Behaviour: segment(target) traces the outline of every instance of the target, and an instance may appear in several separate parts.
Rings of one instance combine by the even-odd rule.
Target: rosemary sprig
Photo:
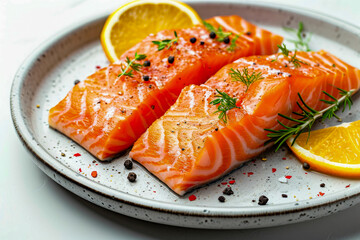
[[[246,89],[245,92],[247,91],[250,85],[256,81],[263,79],[265,77],[262,77],[262,72],[257,72],[259,73],[252,72],[251,76],[250,74],[249,76],[248,69],[249,68],[246,68],[242,69],[242,72],[239,71],[239,69],[233,70],[235,69],[231,68],[229,74],[231,77],[233,81],[238,81],[242,82],[246,85]]]
[[[220,25],[217,29],[214,26],[209,23],[208,23],[205,21],[203,21],[204,26],[208,29],[208,31],[216,33],[217,37],[216,40],[220,42],[223,42],[225,38],[230,36],[231,35],[233,34],[230,32],[224,32],[221,27]]]
[[[168,50],[169,49],[173,43],[177,43],[179,39],[176,31],[174,31],[175,38],[173,39],[168,39],[160,41],[153,41],[151,42],[158,46],[158,51],[160,51],[164,49],[166,46]]]
[[[311,49],[309,47],[309,43],[311,39],[312,34],[309,34],[307,37],[304,32],[303,33],[304,27],[303,22],[299,22],[299,26],[298,29],[289,28],[285,27],[284,30],[285,30],[296,35],[297,39],[298,40],[287,40],[295,44],[295,46],[296,50],[303,51],[311,51]]]
[[[337,87],[341,96],[339,99],[324,91],[322,92],[333,100],[320,100],[330,105],[322,110],[318,111],[312,108],[305,103],[303,99],[299,93],[298,94],[301,104],[298,101],[297,104],[302,111],[302,113],[297,113],[295,112],[293,113],[301,118],[297,119],[278,113],[278,115],[288,120],[295,122],[296,124],[292,126],[287,126],[277,119],[278,123],[285,129],[276,130],[268,129],[263,129],[270,132],[267,136],[271,139],[264,143],[273,142],[277,145],[276,151],[291,137],[295,135],[292,145],[293,145],[300,134],[307,131],[308,133],[308,137],[309,139],[311,129],[313,125],[317,119],[321,118],[321,120],[329,119],[333,117],[340,119],[335,113],[339,109],[342,104],[343,108],[343,113],[348,105],[350,110],[353,103],[351,97],[352,93],[356,90],[347,91]]]
[[[230,46],[226,49],[229,51],[234,51],[236,47],[236,42],[239,37],[239,35],[237,35],[233,38],[232,38]]]
[[[133,60],[130,60],[127,56],[126,59],[126,63],[127,65],[125,69],[122,67],[121,66],[122,73],[117,76],[120,77],[124,75],[126,76],[133,77],[133,71],[140,71],[140,67],[144,66],[141,64],[135,63],[135,61],[137,61],[145,59],[147,56],[144,54],[137,54],[137,51]],[[130,71],[129,70],[128,72],[129,68],[133,68]]]
[[[299,63],[305,64],[307,64],[306,63],[296,58],[297,51],[296,53],[296,50],[292,56],[290,56],[290,52],[287,48],[285,44],[284,43],[281,45],[277,45],[280,51],[281,51],[280,55],[281,54],[291,59],[288,61],[293,64],[295,68],[301,67],[301,64]],[[278,56],[277,58],[271,61],[272,62],[274,62],[278,60]]]
[[[218,107],[218,110],[213,113],[217,113],[220,112],[219,116],[217,117],[225,123],[227,123],[227,111],[228,111],[234,108],[241,108],[235,105],[237,100],[238,99],[230,97],[227,93],[219,91],[217,88],[216,90],[218,94],[219,95],[215,95],[215,97],[218,98],[210,102],[211,105],[215,105],[220,104]]]

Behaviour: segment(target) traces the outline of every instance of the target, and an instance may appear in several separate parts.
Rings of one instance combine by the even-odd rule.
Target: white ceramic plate
[[[135,164],[134,170],[138,176],[137,183],[129,183],[126,178],[128,173],[124,168],[123,163],[127,156],[120,157],[108,163],[97,162],[92,156],[79,146],[61,134],[49,128],[47,122],[48,110],[64,97],[76,79],[83,79],[96,70],[96,66],[107,66],[108,62],[100,47],[99,36],[106,16],[99,16],[79,24],[56,35],[43,44],[23,63],[15,77],[11,93],[11,107],[14,124],[19,135],[24,144],[33,155],[37,166],[56,182],[84,199],[103,207],[119,213],[149,221],[179,226],[202,228],[248,228],[272,226],[303,221],[327,215],[349,207],[359,202],[360,181],[337,178],[303,170],[300,164],[285,146],[276,155],[270,150],[222,179],[194,191],[183,197],[178,197],[163,184],[139,165]],[[310,45],[313,50],[326,49],[349,63],[359,67],[360,37],[360,30],[348,23],[315,13],[272,4],[241,4],[234,1],[213,1],[209,3],[191,1],[191,4],[203,18],[219,15],[237,14],[262,27],[286,37],[291,37],[283,30],[283,26],[296,27],[299,21],[303,21],[307,31],[313,32],[312,40]],[[344,121],[351,121],[359,119],[360,100],[358,93],[355,97],[355,105],[352,110],[341,115]],[[226,185],[221,184],[233,178],[237,181],[231,186],[236,194],[226,197],[226,203],[220,203],[218,199]],[[258,206],[257,201],[260,195],[266,195],[270,200],[266,206]],[[278,179],[286,175],[292,176],[287,183],[281,183]],[[189,194],[193,194],[198,198],[194,201],[188,200]],[[98,178],[92,178],[90,173],[96,169]],[[326,121],[330,125],[338,124],[334,121]],[[74,153],[80,153],[82,157],[74,157]],[[320,187],[320,183],[326,183],[325,189]],[[287,194],[289,198],[283,198],[281,194]],[[265,156],[268,161],[260,161]]]

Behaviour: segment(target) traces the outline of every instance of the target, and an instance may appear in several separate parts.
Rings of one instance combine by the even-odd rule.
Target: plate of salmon
[[[360,101],[358,91],[360,87],[359,43],[360,29],[352,25],[330,17],[298,9],[261,3],[238,3],[234,1],[192,1],[188,3],[195,9],[204,21],[191,27],[164,30],[151,34],[120,55],[116,61],[110,62],[102,50],[99,37],[107,16],[97,16],[62,32],[45,42],[23,63],[15,77],[11,93],[11,108],[14,125],[21,140],[34,157],[34,163],[51,178],[69,191],[95,204],[121,214],[157,223],[196,228],[241,229],[274,226],[309,220],[331,214],[347,208],[359,202],[360,184],[355,171],[352,178],[335,176],[314,171],[307,162],[297,160],[300,155],[292,153],[293,144],[301,132],[307,129],[315,130],[355,121],[351,144],[358,148]],[[322,115],[326,121],[314,121]],[[345,111],[336,111],[345,106]]]

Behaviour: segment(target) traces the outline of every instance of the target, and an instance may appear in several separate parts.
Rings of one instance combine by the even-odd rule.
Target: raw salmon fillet
[[[234,51],[229,50],[230,43],[219,42],[209,37],[209,32],[202,24],[191,28],[176,30],[179,39],[177,43],[160,51],[152,41],[159,41],[167,39],[175,39],[174,30],[166,30],[150,36],[123,54],[119,62],[113,64],[96,72],[83,81],[73,87],[66,97],[49,111],[49,125],[71,138],[85,148],[100,160],[110,159],[133,144],[157,118],[163,115],[168,108],[174,104],[182,89],[187,85],[203,83],[223,66],[241,57],[257,54],[271,54],[277,51],[277,45],[281,43],[284,38],[261,29],[247,22],[238,16],[213,17],[206,21],[216,27],[222,26],[223,31],[232,31],[230,39],[234,39],[235,35],[239,34]],[[139,72],[133,70],[133,77],[125,76],[118,77],[125,65],[126,57],[133,61],[135,53],[146,54],[147,58],[135,63],[143,64],[145,60],[150,61],[150,67],[141,67]],[[175,56],[173,64],[168,62],[168,56]],[[198,40],[194,43],[189,42],[194,36]],[[143,80],[143,76],[150,76],[148,81]]]
[[[325,91],[339,98],[338,90],[334,86],[347,90],[360,88],[360,70],[345,63],[329,53],[322,51],[317,52],[297,52],[297,58],[305,63],[296,68],[285,55],[255,56],[242,58],[224,67],[204,84],[199,86],[193,85],[184,88],[175,104],[160,118],[156,120],[134,145],[129,155],[135,160],[141,164],[178,194],[182,195],[193,188],[217,179],[265,150],[269,145],[264,146],[269,132],[263,129],[280,129],[277,119],[292,126],[295,123],[285,122],[277,113],[295,117],[292,112],[301,112],[296,103],[298,99],[299,92],[308,105],[318,110],[322,109],[327,105],[319,100],[326,97],[321,91]],[[216,93],[215,89],[224,92],[237,99],[237,107],[227,111],[227,124],[218,118],[217,106],[208,104],[213,100]],[[261,72],[263,78],[250,85],[247,91],[244,83],[232,80],[229,74],[231,68],[242,70],[248,68],[249,74]]]

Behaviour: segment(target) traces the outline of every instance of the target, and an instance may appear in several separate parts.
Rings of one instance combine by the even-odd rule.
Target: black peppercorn
[[[216,33],[215,32],[211,32],[209,35],[210,38],[214,39],[216,37]]]
[[[126,160],[124,163],[125,168],[130,170],[131,169],[133,168],[133,162],[130,160]]]
[[[286,194],[282,194],[283,199],[284,198],[287,198],[289,196]]]
[[[173,56],[169,56],[168,58],[168,62],[171,63],[173,63],[175,59],[175,57]]]
[[[310,165],[308,163],[304,162],[303,165],[303,169],[307,170],[310,169]]]
[[[74,83],[74,85],[76,85],[80,83],[80,80],[75,80]]]
[[[232,187],[228,187],[224,189],[223,194],[228,195],[232,195],[234,193],[231,188]]]
[[[197,39],[194,37],[192,38],[190,38],[190,42],[193,43],[195,43]]]
[[[224,43],[228,44],[230,41],[229,37],[225,37],[223,41]]]
[[[325,183],[321,183],[320,186],[320,187],[324,188],[325,187]]]
[[[261,205],[266,205],[269,199],[265,196],[263,195],[259,197],[259,199],[258,204]]]
[[[135,182],[137,177],[137,176],[134,172],[130,172],[128,175],[128,177],[127,177],[130,182]]]
[[[143,78],[144,81],[149,81],[150,77],[148,75],[144,75]]]
[[[218,198],[219,202],[225,202],[225,200],[226,200],[224,196],[219,196]]]
[[[251,35],[251,32],[246,32],[246,36],[247,34],[248,36]]]
[[[145,62],[144,60],[143,66],[145,67],[149,67],[151,65],[150,61],[146,60]]]
[[[205,43],[206,42],[202,41],[201,40],[200,45],[204,45]]]

